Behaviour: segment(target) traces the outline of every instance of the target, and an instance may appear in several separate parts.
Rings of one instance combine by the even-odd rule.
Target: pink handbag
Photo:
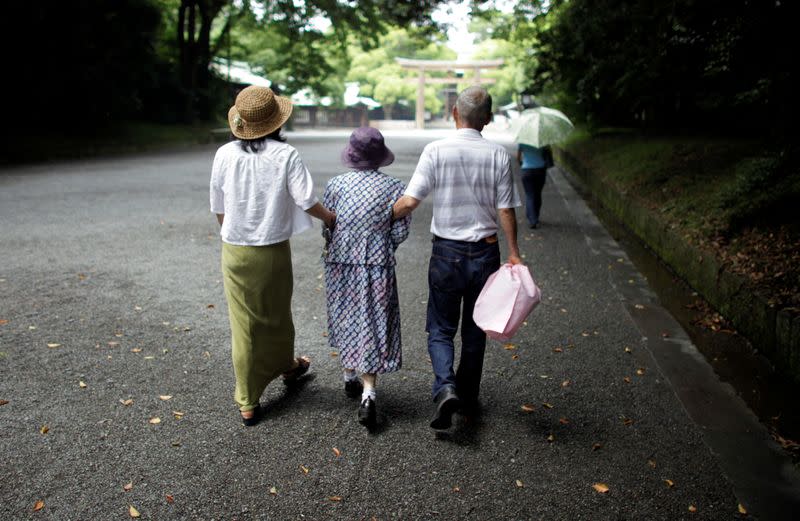
[[[536,285],[527,267],[522,264],[513,265],[507,262],[501,266],[499,270],[490,276],[484,286],[475,304],[473,314],[473,320],[489,337],[497,340],[506,341],[510,340],[522,324],[525,319],[541,300],[541,291]]]

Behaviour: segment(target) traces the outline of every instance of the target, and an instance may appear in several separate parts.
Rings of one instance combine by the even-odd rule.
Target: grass
[[[38,134],[34,138],[28,134],[21,134],[7,138],[4,143],[0,162],[7,163],[36,162],[59,159],[79,158],[126,153],[185,145],[208,143],[213,140],[211,130],[220,126],[210,123],[191,125],[160,124],[137,122],[120,122],[119,124],[90,132],[77,129]]]
[[[775,294],[775,302],[800,306],[800,268],[797,261],[800,250],[800,214],[795,207],[800,197],[800,154],[796,149],[782,148],[765,140],[711,136],[647,136],[626,130],[606,129],[592,134],[578,129],[564,147],[594,174],[600,176],[662,217],[664,223],[691,241],[714,252],[734,270]]]

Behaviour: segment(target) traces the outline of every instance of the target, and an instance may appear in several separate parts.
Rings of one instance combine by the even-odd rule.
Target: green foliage
[[[784,151],[773,156],[749,158],[737,165],[734,171],[734,175],[729,178],[720,191],[718,199],[718,206],[722,211],[727,227],[734,230],[756,222],[787,222],[790,214],[796,211],[796,202],[800,196],[800,165],[797,161],[797,152]]]
[[[416,104],[417,85],[413,80],[417,77],[410,71],[406,71],[396,63],[395,58],[401,57],[406,58],[440,60],[455,60],[456,54],[444,44],[441,36],[430,36],[421,32],[398,28],[393,28],[381,37],[376,48],[366,51],[356,44],[352,44],[349,49],[351,60],[347,80],[359,82],[361,95],[372,97],[382,104],[388,113],[386,117],[391,117],[391,107],[402,100]],[[425,108],[433,113],[441,111],[443,104],[438,95],[440,88],[429,84],[425,90]],[[443,76],[442,73],[429,71],[425,74],[431,76]]]
[[[796,53],[790,53],[798,7],[796,2],[754,2],[747,0],[712,0],[704,2],[693,0],[572,0],[549,2],[547,10],[538,2],[520,2],[521,6],[532,8],[531,16],[518,16],[509,34],[513,42],[523,43],[515,34],[524,27],[534,34],[533,88],[539,92],[561,92],[575,104],[572,108],[592,125],[638,125],[650,127],[694,127],[736,129],[752,133],[780,129],[793,131],[791,114],[798,109],[796,91],[800,85]]]

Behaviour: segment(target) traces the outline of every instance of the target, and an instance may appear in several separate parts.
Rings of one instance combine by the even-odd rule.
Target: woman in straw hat
[[[348,144],[341,154],[341,160],[350,171],[332,179],[326,187],[323,203],[337,213],[337,225],[333,231],[325,230],[326,248],[324,255],[327,296],[329,341],[331,346],[340,350],[339,358],[343,366],[345,394],[353,398],[361,397],[358,415],[359,422],[368,427],[376,422],[376,375],[397,371],[401,366],[401,347],[399,303],[395,270],[395,250],[408,236],[411,216],[392,222],[392,205],[404,193],[404,183],[377,170],[392,163],[395,155],[385,146],[383,135],[375,128],[361,127],[353,131]]]
[[[258,401],[268,383],[282,375],[285,383],[292,383],[309,370],[310,358],[294,356],[294,329],[290,307],[293,285],[289,237],[312,227],[309,215],[324,221],[326,226],[333,227],[335,215],[319,203],[314,194],[313,182],[296,149],[286,143],[280,134],[281,128],[291,114],[292,106],[290,99],[274,95],[270,88],[250,86],[240,92],[228,114],[229,125],[236,140],[219,147],[214,160],[210,185],[210,205],[221,226],[223,278],[231,328],[233,365],[236,379],[235,396],[245,426],[255,425],[264,413]]]

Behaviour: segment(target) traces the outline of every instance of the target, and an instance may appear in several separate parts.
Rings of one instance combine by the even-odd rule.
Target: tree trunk
[[[178,30],[177,39],[179,51],[180,77],[186,100],[186,104],[184,118],[188,121],[193,121],[198,117],[204,120],[210,118],[210,76],[209,67],[211,60],[211,48],[210,35],[213,21],[225,5],[226,0],[181,0],[178,16]]]

